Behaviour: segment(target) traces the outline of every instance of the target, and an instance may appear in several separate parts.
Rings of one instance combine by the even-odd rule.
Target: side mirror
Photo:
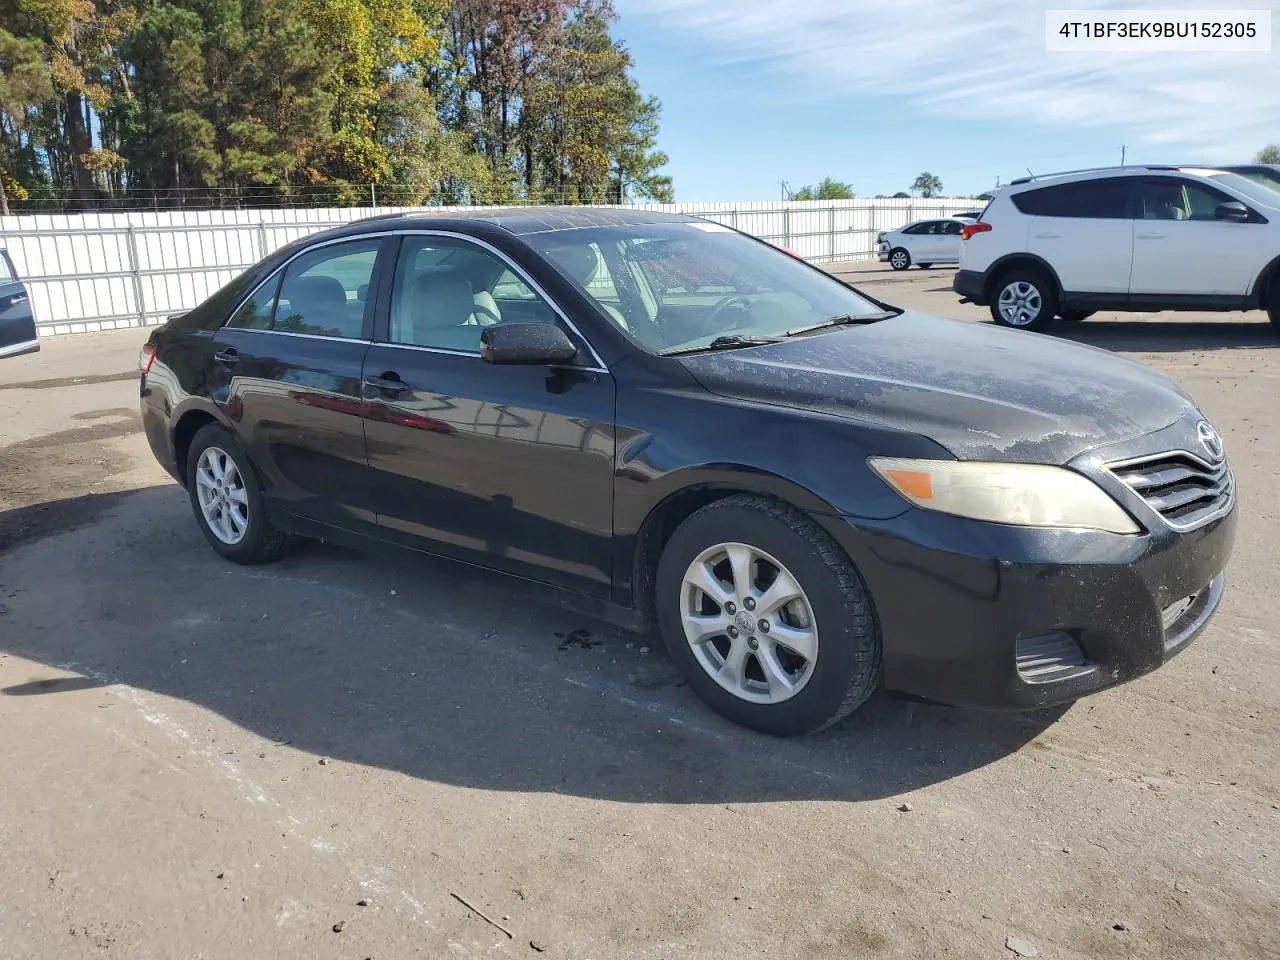
[[[484,328],[481,334],[481,358],[487,362],[494,364],[546,365],[567,363],[577,355],[578,351],[563,330],[551,323],[541,322],[500,322]]]
[[[1243,203],[1236,201],[1230,201],[1219,204],[1215,209],[1215,219],[1236,222],[1246,222],[1250,217],[1250,211]]]

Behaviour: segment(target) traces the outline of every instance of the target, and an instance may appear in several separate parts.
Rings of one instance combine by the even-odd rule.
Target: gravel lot
[[[1280,958],[1280,592],[1274,589],[1280,443],[1272,424],[1280,348],[1262,314],[1092,319],[1067,334],[1133,356],[1181,379],[1223,433],[1238,477],[1243,518],[1224,606],[1209,632],[1162,671],[1049,715],[987,715],[881,698],[840,727],[800,741],[770,741],[722,722],[685,691],[657,646],[550,605],[534,589],[478,579],[427,561],[376,559],[315,544],[274,567],[245,570],[219,560],[200,538],[183,493],[156,466],[138,429],[135,369],[140,330],[47,341],[41,354],[0,362],[0,825],[0,957],[400,958],[404,957],[725,958],[1015,957],[1012,947],[1047,958]],[[983,320],[985,310],[956,303],[947,269],[894,274],[877,264],[837,267],[885,300],[945,315]]]

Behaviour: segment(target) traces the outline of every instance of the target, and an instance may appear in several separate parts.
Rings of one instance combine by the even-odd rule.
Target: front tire
[[[670,538],[660,558],[655,585],[657,621],[668,651],[691,687],[717,712],[742,725],[777,737],[798,735],[827,727],[858,708],[874,692],[880,677],[881,641],[871,602],[856,568],[829,536],[804,515],[767,498],[739,495],[712,503],[687,518]]]
[[[911,258],[909,252],[903,248],[899,247],[892,250],[889,255],[889,263],[892,269],[896,271],[902,271],[908,269],[911,265]]]
[[[1058,298],[1053,285],[1041,272],[1025,269],[1014,269],[997,280],[991,300],[990,311],[996,324],[1017,329],[1040,331],[1047,329],[1058,311]]]
[[[213,549],[226,559],[243,564],[258,564],[272,562],[284,555],[292,541],[287,535],[275,529],[267,516],[258,478],[247,453],[234,435],[220,425],[208,424],[197,432],[190,445],[186,464],[187,490],[198,525]]]

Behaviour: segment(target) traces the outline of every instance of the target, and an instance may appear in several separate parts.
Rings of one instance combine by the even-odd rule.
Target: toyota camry
[[[877,687],[956,705],[1028,709],[1069,701],[1156,669],[1200,634],[1220,603],[1235,524],[1233,479],[1219,436],[1178,384],[1140,365],[1099,350],[978,324],[919,315],[876,300],[789,254],[724,226],[689,217],[641,211],[533,208],[470,216],[400,215],[368,219],[300,240],[272,254],[194,309],[154,330],[141,355],[143,423],[155,456],[188,492],[196,521],[213,550],[239,564],[273,561],[299,536],[406,549],[476,565],[574,595],[586,611],[640,631],[657,630],[689,686],[720,714],[761,731],[787,736],[822,728],[861,706]]]

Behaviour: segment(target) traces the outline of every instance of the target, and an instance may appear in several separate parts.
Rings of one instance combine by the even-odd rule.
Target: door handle
[[[29,298],[26,294],[16,294],[8,297],[8,306],[14,306],[27,302]]]
[[[1060,238],[1060,234],[1053,232],[1041,232],[1036,235],[1037,239],[1056,239]]]
[[[238,352],[233,348],[228,348],[227,350],[216,352],[214,356],[215,361],[227,366],[235,366],[240,360]]]
[[[1145,233],[1140,233],[1136,234],[1136,238],[1141,239],[1162,239],[1167,237],[1167,233],[1159,233],[1147,232]]]
[[[393,374],[380,376],[366,377],[363,382],[367,386],[387,393],[396,394],[410,391],[412,387]]]

